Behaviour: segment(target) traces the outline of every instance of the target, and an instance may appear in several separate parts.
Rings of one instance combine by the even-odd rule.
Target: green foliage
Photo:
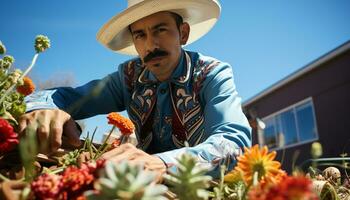
[[[211,176],[205,175],[207,173],[207,169],[204,169],[196,165],[196,159],[189,154],[184,154],[179,158],[177,159],[178,163],[177,167],[179,172],[175,173],[170,172],[164,176],[166,183],[170,186],[170,190],[175,193],[180,200],[197,200],[208,199],[210,193],[206,190],[209,186],[209,181],[211,180]]]
[[[231,182],[226,183],[224,182],[224,178],[225,174],[224,173],[226,169],[226,166],[222,165],[224,166],[221,166],[220,182],[215,185],[217,186],[214,187],[212,192],[210,193],[210,197],[215,200],[245,200],[246,193],[247,187],[243,180],[242,179]]]
[[[13,64],[15,60],[13,56],[9,55],[4,55],[0,60],[0,116],[5,119],[9,121],[13,125],[17,125],[17,120],[25,111],[26,107],[24,101],[24,96],[15,90],[16,86],[23,85],[23,77],[27,75],[34,65],[39,54],[36,54],[33,58],[31,65],[28,67],[24,73],[21,70],[17,69],[11,71],[10,69]],[[50,47],[50,41],[47,37],[42,35],[38,35],[35,40],[35,44],[34,44],[36,52],[39,53],[44,51]],[[0,40],[0,55],[6,54],[6,48]]]
[[[143,166],[132,166],[125,162],[120,163],[117,165],[111,162],[107,162],[105,167],[102,172],[100,177],[95,185],[95,190],[96,188],[99,192],[90,191],[86,192],[87,199],[95,200],[95,199],[99,200],[112,199],[135,200],[160,200],[167,199],[162,195],[167,191],[167,187],[163,185],[159,185],[154,183],[154,174],[150,172],[143,170]]]
[[[38,153],[38,145],[36,136],[36,132],[34,128],[34,126],[29,126],[26,130],[26,136],[21,138],[19,145],[20,154],[21,158],[25,171],[25,180],[28,182],[32,181],[35,177],[36,176],[35,171],[34,163],[36,158],[36,156]]]

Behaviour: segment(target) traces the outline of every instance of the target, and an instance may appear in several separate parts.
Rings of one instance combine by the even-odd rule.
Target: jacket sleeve
[[[40,91],[26,97],[25,100],[27,107],[27,112],[38,109],[54,109],[56,108],[61,109],[69,113],[75,120],[86,118],[100,114],[106,114],[113,111],[121,111],[125,110],[125,95],[123,95],[125,91],[120,71],[122,70],[122,65],[120,65],[118,71],[111,74],[102,79],[91,81],[84,85],[76,88],[68,87],[61,87]]]
[[[157,154],[170,168],[171,171],[176,171],[174,165],[176,162],[176,157],[185,152],[193,154],[197,159],[199,165],[209,169],[209,174],[215,178],[219,178],[220,172],[220,165],[225,164],[229,171],[236,165],[236,157],[242,153],[244,147],[251,146],[251,129],[245,116],[241,108],[241,99],[238,95],[235,87],[232,70],[231,66],[225,63],[219,63],[208,75],[204,82],[200,93],[204,106],[204,114],[205,120],[204,125],[207,138],[204,142],[193,147],[187,147]]]

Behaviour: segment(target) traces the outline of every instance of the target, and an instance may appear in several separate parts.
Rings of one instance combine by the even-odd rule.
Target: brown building
[[[350,40],[348,42],[321,57],[276,83],[243,103],[244,111],[253,119],[249,121],[258,121],[257,126],[253,131],[253,143],[258,143],[261,145],[266,145],[272,150],[276,150],[278,154],[277,159],[283,162],[283,168],[290,172],[292,168],[293,159],[297,165],[310,158],[310,149],[312,142],[319,141],[323,147],[323,157],[337,157],[343,153],[347,153],[350,157]]]

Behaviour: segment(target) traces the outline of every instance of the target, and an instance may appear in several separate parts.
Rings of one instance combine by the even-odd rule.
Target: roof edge
[[[312,70],[318,67],[332,59],[345,52],[350,49],[350,40],[348,40],[348,41],[339,46],[325,54],[301,68],[289,75],[275,83],[270,86],[242,103],[243,108],[244,107],[249,105],[261,98],[271,93],[292,81],[298,78]]]

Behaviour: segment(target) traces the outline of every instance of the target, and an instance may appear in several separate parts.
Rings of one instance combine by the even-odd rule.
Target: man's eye
[[[133,36],[135,37],[133,38],[138,39],[142,39],[144,36],[144,34],[137,34]]]
[[[167,30],[166,28],[158,28],[157,31],[159,32],[163,32]]]

